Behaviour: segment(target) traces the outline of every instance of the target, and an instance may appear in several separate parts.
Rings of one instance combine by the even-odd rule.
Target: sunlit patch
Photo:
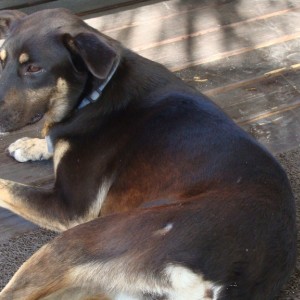
[[[29,61],[29,55],[26,53],[22,53],[19,58],[19,63],[22,64],[28,61]]]
[[[0,52],[0,59],[1,61],[5,61],[7,56],[7,53],[5,49],[2,49]]]

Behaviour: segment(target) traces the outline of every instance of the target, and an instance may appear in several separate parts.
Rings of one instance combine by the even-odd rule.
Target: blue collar
[[[101,96],[104,89],[107,85],[117,70],[118,64],[117,62],[113,67],[110,73],[103,83],[95,90],[89,95],[82,100],[77,108],[77,110],[78,110],[84,107],[97,101]]]

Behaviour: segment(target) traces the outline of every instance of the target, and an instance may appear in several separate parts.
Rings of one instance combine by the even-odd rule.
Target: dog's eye
[[[25,74],[30,74],[37,73],[42,71],[42,68],[36,65],[28,65],[26,68]]]

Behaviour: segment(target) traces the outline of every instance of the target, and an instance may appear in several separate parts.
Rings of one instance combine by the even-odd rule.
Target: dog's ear
[[[5,39],[9,33],[10,30],[16,22],[26,16],[26,14],[20,11],[14,10],[3,10],[1,11],[0,12],[0,39]]]
[[[77,36],[72,36],[69,34],[64,34],[64,41],[70,52],[72,52],[73,56],[79,56],[81,60],[89,71],[96,77],[103,80],[108,76],[113,66],[118,63],[119,57],[118,51],[111,45],[101,36],[95,33],[88,32],[84,32],[76,35]]]

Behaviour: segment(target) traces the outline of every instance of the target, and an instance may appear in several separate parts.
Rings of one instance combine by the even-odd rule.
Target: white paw
[[[50,159],[53,155],[48,152],[47,145],[45,139],[33,138],[24,137],[24,138],[19,139],[10,145],[8,149],[10,155],[20,162],[43,160],[45,160]]]

